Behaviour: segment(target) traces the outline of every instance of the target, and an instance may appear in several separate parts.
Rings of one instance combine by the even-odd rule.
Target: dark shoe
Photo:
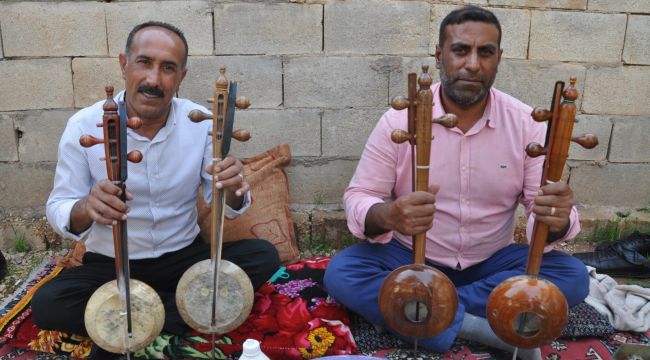
[[[597,272],[614,276],[637,278],[650,278],[650,261],[637,251],[630,250],[618,245],[614,245],[602,250],[592,252],[572,254],[586,265],[596,268]]]
[[[609,251],[609,247],[614,247],[631,251],[635,251],[645,256],[650,255],[650,234],[643,234],[637,231],[623,239],[613,242],[601,244],[596,247],[595,251]]]
[[[0,252],[0,279],[4,278],[7,272],[7,263],[5,258],[1,251]]]

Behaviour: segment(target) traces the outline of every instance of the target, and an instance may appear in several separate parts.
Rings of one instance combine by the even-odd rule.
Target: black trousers
[[[96,289],[105,283],[115,279],[115,267],[113,258],[88,251],[84,256],[82,266],[64,270],[56,277],[39,288],[31,300],[33,322],[42,329],[65,331],[82,335],[87,335],[84,323],[84,315],[86,304]],[[153,259],[130,260],[130,277],[142,281],[151,286],[159,294],[165,309],[165,321],[163,329],[168,332],[179,335],[186,334],[190,329],[181,318],[175,302],[175,292],[177,284],[184,272],[195,263],[210,258],[209,245],[197,238],[192,244],[184,248]],[[278,253],[274,246],[265,240],[252,239],[223,243],[222,258],[239,266],[250,278],[254,288],[257,289],[273,275],[280,265]]]

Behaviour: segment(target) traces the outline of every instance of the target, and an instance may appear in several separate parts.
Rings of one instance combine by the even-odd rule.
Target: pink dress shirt
[[[523,204],[529,217],[527,233],[530,242],[534,218],[531,213],[541,180],[543,157],[532,158],[527,156],[524,149],[531,141],[544,144],[546,124],[535,122],[530,115],[532,108],[504,93],[491,87],[486,109],[482,118],[465,134],[457,128],[450,129],[433,124],[432,135],[429,183],[439,184],[440,189],[436,197],[436,211],[432,227],[427,233],[426,258],[436,264],[460,270],[481,262],[502,248],[514,242],[515,211],[519,202]],[[364,234],[366,215],[371,206],[412,192],[410,144],[394,144],[389,136],[394,129],[407,129],[407,110],[398,111],[391,109],[384,114],[369,137],[355,173],[344,195],[344,201],[349,230],[357,237],[376,243],[388,243],[393,237],[410,248],[413,238],[393,230],[370,238]],[[580,230],[577,211],[574,206],[570,215],[571,227],[563,239],[572,239]],[[432,85],[434,103],[433,116],[438,117],[445,113],[440,103],[439,83]],[[550,251],[554,245],[549,244],[545,250]]]

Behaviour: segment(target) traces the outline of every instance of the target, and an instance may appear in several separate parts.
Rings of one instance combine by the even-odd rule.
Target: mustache
[[[151,95],[159,97],[164,97],[164,91],[160,88],[147,85],[142,85],[138,87],[137,91],[141,93],[145,93]]]

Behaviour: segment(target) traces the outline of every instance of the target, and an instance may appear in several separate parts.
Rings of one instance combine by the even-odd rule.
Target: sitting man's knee
[[[51,319],[50,311],[46,309],[51,308],[54,298],[51,290],[47,283],[46,283],[37,290],[33,295],[31,300],[32,316],[34,324],[41,328],[46,329],[51,329],[52,327],[49,320]]]
[[[589,295],[589,274],[584,264],[576,258],[570,257],[570,261],[567,265],[567,276],[571,279],[570,286],[570,290],[566,295],[569,306],[574,306],[583,301]]]

